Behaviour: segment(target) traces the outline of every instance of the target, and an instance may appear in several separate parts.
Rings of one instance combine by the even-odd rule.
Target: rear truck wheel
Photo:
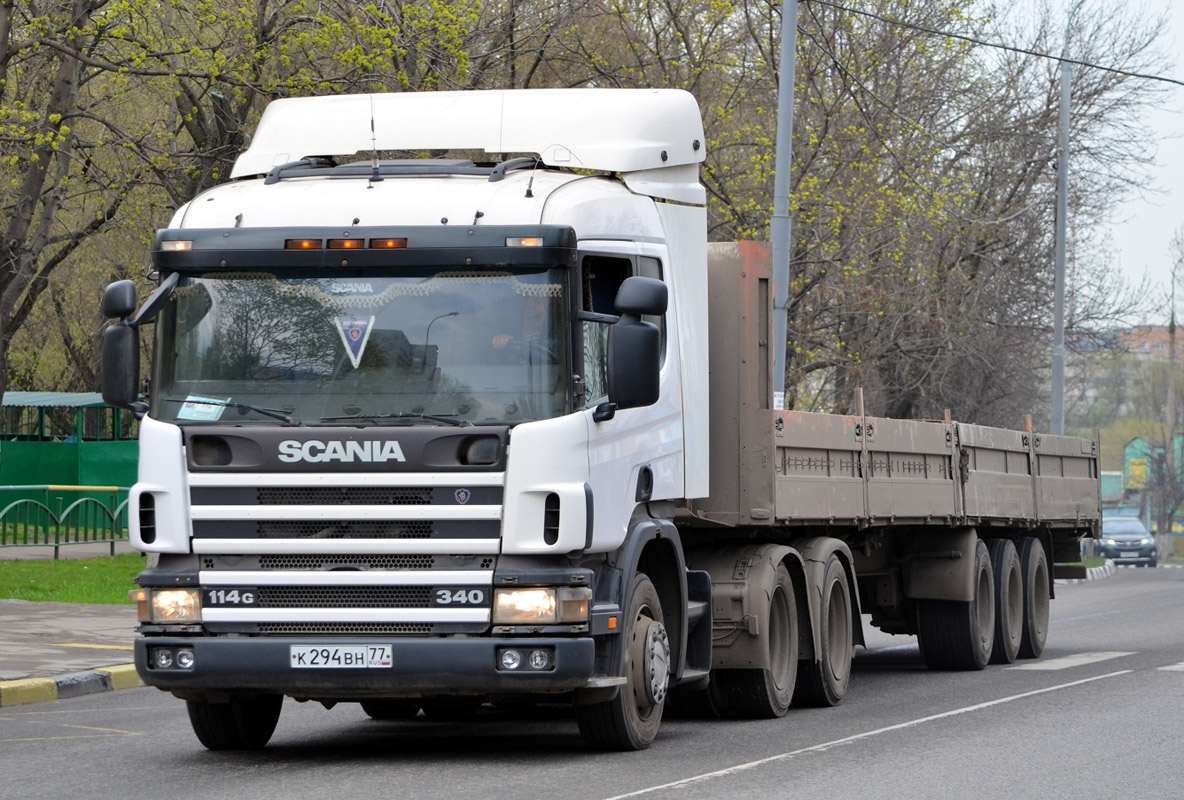
[[[420,706],[419,701],[399,700],[372,700],[360,702],[362,710],[371,718],[377,720],[409,720],[414,718],[419,714]]]
[[[1023,626],[1021,643],[1018,653],[1019,658],[1038,658],[1043,652],[1047,638],[1049,611],[1049,571],[1047,557],[1040,541],[1034,537],[1025,537],[1020,546],[1021,569],[1023,582]]]
[[[793,700],[796,705],[818,707],[836,706],[844,697],[848,688],[854,651],[851,590],[846,571],[838,555],[833,553],[828,558],[823,574],[819,621],[819,652],[816,659],[800,660]]]
[[[939,600],[921,600],[917,602],[918,625],[918,637],[923,657],[928,667],[937,670],[982,670],[992,657],[995,629],[995,609],[994,586],[990,556],[987,545],[980,539],[976,544],[973,574],[974,598],[967,602]]]
[[[580,731],[588,745],[605,750],[640,750],[649,746],[655,738],[660,725],[669,683],[671,664],[671,651],[657,591],[647,576],[639,572],[633,579],[624,617],[627,621],[623,636],[624,657],[623,672],[626,681],[612,700],[574,707]]]
[[[210,750],[253,750],[263,748],[269,741],[276,727],[282,708],[283,695],[261,695],[248,699],[233,699],[228,702],[215,702],[203,700],[187,700],[187,708],[192,728],[203,745]]]
[[[1021,644],[1023,628],[1024,596],[1021,565],[1018,553],[1012,541],[1008,539],[993,539],[988,544],[995,587],[995,633],[990,663],[1007,664],[1015,661]]]
[[[712,670],[707,686],[702,688],[694,688],[687,686],[672,687],[668,695],[664,716],[688,719],[722,719],[728,716],[731,709],[730,702],[722,677],[724,670]]]
[[[769,719],[783,717],[793,700],[797,677],[799,648],[796,595],[789,573],[784,565],[778,565],[771,590],[768,619],[769,667],[765,669],[737,669],[721,670],[718,675],[728,708],[741,718],[756,719]]]

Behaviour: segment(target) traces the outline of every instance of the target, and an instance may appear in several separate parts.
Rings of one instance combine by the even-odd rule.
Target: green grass
[[[1079,566],[1083,566],[1087,568],[1091,568],[1103,566],[1107,560],[1103,558],[1089,558],[1076,562],[1071,562],[1066,565]]]
[[[145,567],[145,559],[141,554],[133,553],[88,559],[36,560],[0,560],[0,598],[87,604],[128,604],[128,590],[137,588],[134,579]]]

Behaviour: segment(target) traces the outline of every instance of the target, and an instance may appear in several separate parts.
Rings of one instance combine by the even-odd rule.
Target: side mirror
[[[101,312],[104,317],[111,319],[124,319],[136,310],[136,290],[133,280],[121,280],[109,284],[104,291],[101,302]]]
[[[104,329],[102,340],[102,395],[105,403],[114,407],[130,409],[139,416],[147,410],[147,406],[138,399],[140,357],[139,352],[139,338],[137,329],[121,322]]]
[[[660,397],[661,332],[656,324],[640,319],[641,315],[659,315],[665,313],[668,305],[667,286],[656,279],[641,277],[630,277],[623,282],[617,294],[616,307],[621,316],[608,331],[607,385],[608,401],[597,407],[593,415],[594,422],[602,422],[612,419],[616,410],[653,405]]]
[[[615,298],[615,307],[620,315],[660,315],[666,312],[668,305],[668,289],[662,281],[652,278],[634,276],[623,281]]]

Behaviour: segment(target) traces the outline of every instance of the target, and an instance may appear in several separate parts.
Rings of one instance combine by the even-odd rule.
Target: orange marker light
[[[322,241],[319,239],[289,239],[285,241],[285,249],[296,250],[318,250],[322,249]]]
[[[330,239],[327,243],[328,249],[360,249],[364,247],[364,239]]]
[[[370,240],[370,249],[402,249],[407,247],[407,238],[377,238]]]
[[[510,237],[506,239],[506,246],[511,247],[541,247],[544,243],[542,237]]]
[[[618,625],[618,618],[614,616],[611,616],[608,618],[607,629],[611,631],[616,629]]]

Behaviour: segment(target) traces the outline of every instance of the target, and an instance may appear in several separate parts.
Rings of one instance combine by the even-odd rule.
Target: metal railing
[[[114,555],[116,542],[127,541],[127,487],[108,486],[32,485],[6,485],[0,488],[0,546],[53,546],[55,560],[59,558],[59,547],[74,544],[109,544],[110,555]],[[65,494],[104,494],[103,500],[93,496],[83,496],[67,504]],[[7,500],[14,494],[26,495],[13,500]],[[27,496],[40,493],[40,498]]]

